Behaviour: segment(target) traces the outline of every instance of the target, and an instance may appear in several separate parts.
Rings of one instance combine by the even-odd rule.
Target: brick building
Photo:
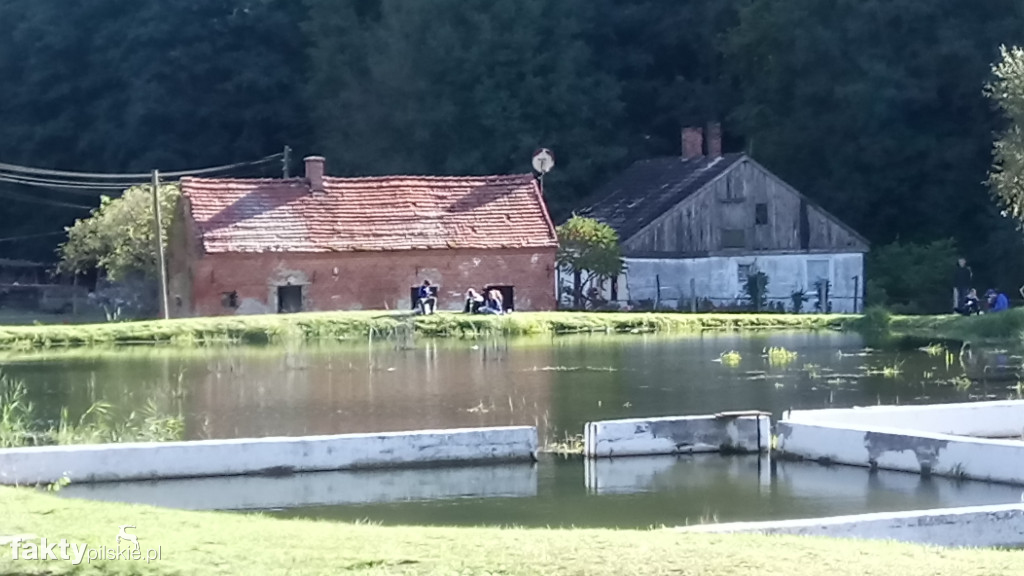
[[[232,179],[182,178],[182,202],[168,241],[169,303],[173,317],[328,310],[411,310],[416,289],[425,278],[438,288],[438,309],[462,310],[466,289],[494,287],[504,291],[506,305],[519,310],[545,310],[555,308],[555,270],[556,234],[533,175],[458,177],[399,176],[352,178],[325,177],[323,157],[306,158],[306,177],[286,179]]]

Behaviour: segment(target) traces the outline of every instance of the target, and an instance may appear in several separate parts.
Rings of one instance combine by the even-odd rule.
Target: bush
[[[862,317],[853,323],[854,329],[863,334],[870,335],[883,335],[889,332],[891,324],[891,313],[883,307],[879,306],[872,306],[867,309]]]
[[[946,313],[951,310],[952,286],[952,275],[957,256],[957,246],[951,238],[926,244],[905,243],[895,242],[875,249],[868,255],[866,276],[870,279],[866,286],[866,299],[868,306],[882,306],[908,314]]]

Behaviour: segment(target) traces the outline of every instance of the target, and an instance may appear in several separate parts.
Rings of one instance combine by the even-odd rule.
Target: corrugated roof
[[[534,177],[529,174],[516,175],[455,177],[401,176],[357,178],[324,177],[325,193],[312,193],[306,179],[226,179],[182,178],[182,192],[186,197],[206,253],[241,252],[305,252],[372,251],[459,248],[544,248],[557,246],[556,234]]]
[[[727,154],[716,158],[702,156],[689,159],[670,157],[641,160],[636,162],[597,191],[593,196],[594,202],[576,213],[604,222],[616,230],[622,240],[628,239],[683,200],[695,193],[742,158],[744,154]]]

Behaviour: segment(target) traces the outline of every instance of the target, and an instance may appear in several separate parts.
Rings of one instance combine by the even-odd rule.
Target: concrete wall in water
[[[794,410],[785,413],[783,420],[789,422],[809,423],[813,422],[835,425],[850,424],[864,426],[880,426],[943,434],[996,438],[1021,437],[1024,433],[1024,399],[1003,401],[928,405],[855,407],[846,409]]]
[[[989,481],[1024,484],[1024,442],[1011,440],[994,440],[915,431],[906,429],[846,424],[808,423],[781,421],[777,423],[777,449],[780,454],[825,462]]]
[[[1024,504],[1001,505],[873,514],[768,522],[734,523],[681,527],[676,530],[687,532],[718,533],[754,533],[780,535],[824,536],[861,539],[894,540],[903,542],[958,547],[1019,547],[1024,545]]]
[[[264,473],[282,473],[394,467],[430,464],[536,460],[537,432],[534,427],[501,427],[476,429],[440,430],[323,436],[214,440],[183,442],[87,445],[0,449],[0,484],[32,484],[53,482],[65,476],[74,483],[240,475]]]
[[[759,452],[770,448],[770,415],[734,415],[726,413],[717,415],[631,419],[591,422],[586,424],[584,430],[584,455],[591,458],[604,458],[616,456],[679,454],[707,452]]]
[[[106,501],[135,503],[190,510],[241,510],[366,504],[463,498],[516,497],[534,497],[537,493],[537,466],[531,463],[486,465],[423,469],[340,471],[297,474],[286,477],[245,476],[164,480],[152,482],[115,482],[84,484],[71,484],[59,492],[60,496]]]

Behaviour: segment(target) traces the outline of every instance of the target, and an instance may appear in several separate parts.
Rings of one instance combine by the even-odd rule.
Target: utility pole
[[[159,172],[155,168],[152,172],[153,205],[154,211],[156,238],[156,243],[160,283],[160,297],[162,313],[164,319],[169,319],[168,292],[165,262],[162,232],[161,221],[161,216],[159,198]]]
[[[283,178],[286,179],[290,178],[289,171],[290,160],[291,154],[291,147],[286,145],[284,148],[283,159],[282,157],[283,174]]]

